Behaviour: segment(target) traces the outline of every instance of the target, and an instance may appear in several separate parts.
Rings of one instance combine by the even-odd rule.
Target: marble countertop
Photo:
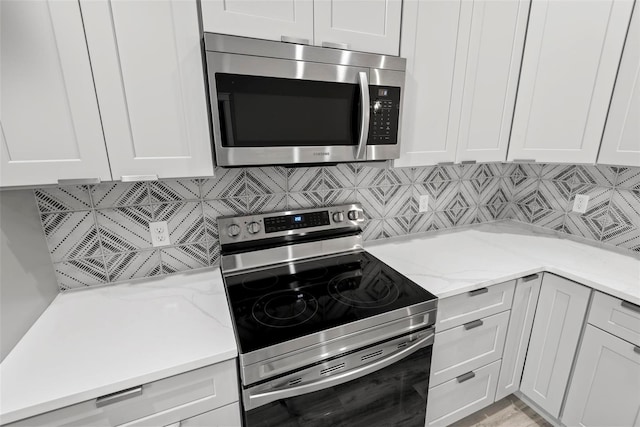
[[[0,365],[0,423],[4,424],[52,410],[233,358],[237,356],[236,342],[219,268],[211,268],[206,270],[59,294],[27,333]]]
[[[548,271],[636,304],[640,305],[640,260],[635,257],[567,239],[559,238],[555,233],[510,222],[499,222],[478,225],[465,229],[432,234],[414,235],[366,243],[365,249],[440,298],[446,297],[542,271]]]

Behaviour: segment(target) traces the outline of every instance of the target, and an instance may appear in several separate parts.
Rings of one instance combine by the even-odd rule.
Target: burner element
[[[257,279],[255,278],[247,278],[242,281],[242,286],[247,289],[256,291],[260,290],[264,290],[274,287],[278,282],[278,276],[269,273],[264,276]]]
[[[306,270],[304,270],[294,273],[295,277],[302,280],[315,280],[323,277],[327,274],[328,270],[323,266],[318,266],[318,267]]]
[[[304,291],[286,290],[269,293],[258,299],[253,306],[252,311],[253,318],[258,322],[268,327],[285,328],[299,325],[306,322],[312,318],[318,310],[318,303],[314,296]]]
[[[361,308],[377,308],[386,306],[396,301],[399,296],[399,291],[396,285],[390,280],[382,274],[367,274],[363,275],[361,270],[341,274],[333,278],[328,285],[328,291],[331,297],[343,304],[354,307]]]

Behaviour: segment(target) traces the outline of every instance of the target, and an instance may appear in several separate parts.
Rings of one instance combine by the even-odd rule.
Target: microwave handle
[[[370,118],[370,103],[368,79],[366,72],[359,72],[359,81],[361,96],[362,117],[359,141],[355,157],[355,160],[366,160],[366,147],[368,138]]]

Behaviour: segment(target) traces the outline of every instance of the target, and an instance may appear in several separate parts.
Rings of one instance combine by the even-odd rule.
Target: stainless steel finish
[[[537,274],[533,274],[522,277],[522,281],[525,282],[531,281],[536,279],[539,278],[539,274],[535,273]]]
[[[234,237],[240,234],[241,230],[240,226],[236,224],[230,224],[227,228],[227,233],[229,237]]]
[[[363,211],[358,209],[348,210],[348,219],[354,221],[359,221],[363,220]]]
[[[368,81],[366,72],[359,72],[359,82],[361,97],[361,113],[362,117],[359,140],[355,155],[355,160],[359,161],[366,160],[366,148],[368,137],[370,118],[370,102]]]
[[[481,288],[474,290],[468,292],[470,296],[474,296],[489,292],[487,287],[482,287],[484,288]]]
[[[205,33],[204,38],[206,52],[221,52],[252,56],[286,59],[331,64],[355,66],[400,71],[406,71],[406,59],[394,56],[379,55],[353,51],[349,52],[313,46],[300,45],[219,34]]]
[[[627,301],[622,301],[621,304],[622,307],[632,310],[632,311],[640,313],[640,306],[634,304]]]
[[[340,212],[337,212],[333,213],[332,218],[334,222],[343,222],[345,217],[344,218],[344,214],[341,210]]]
[[[148,174],[150,175],[123,175],[121,178],[122,182],[130,182],[149,181],[157,181],[158,179],[158,175],[152,174]]]
[[[475,377],[475,373],[472,371],[471,371],[456,377],[456,378],[459,384]]]
[[[476,164],[476,160],[463,160],[465,161],[461,161],[462,166],[463,165],[472,164]]]
[[[257,232],[252,234],[241,228],[241,233],[235,236],[220,234],[220,244],[223,245],[240,242],[287,236],[302,233],[300,232],[322,231],[350,227],[356,232],[363,222],[364,217],[361,205],[358,202],[353,204],[341,205],[329,207],[295,210],[276,212],[264,213],[239,217],[221,217],[217,219],[219,230],[223,230],[234,224],[248,224],[255,222],[261,225],[261,229]],[[318,212],[327,211],[329,215],[330,221],[329,225],[292,230],[288,230],[270,233],[266,233],[264,229],[264,219],[277,216],[304,214]],[[346,211],[349,212],[357,211],[356,220],[349,217],[350,221],[336,224],[333,218],[333,213]]]
[[[58,179],[57,181],[60,186],[83,185],[93,185],[102,183],[100,178],[85,178],[83,179]]]
[[[433,344],[434,330],[430,329],[392,340],[374,347],[367,348],[288,375],[243,391],[243,402],[246,411],[277,400],[308,393],[334,386],[362,377],[391,365],[425,347]],[[366,356],[382,351],[377,359]],[[293,381],[296,385],[290,386]]]
[[[244,270],[253,269],[285,262],[290,262],[309,258],[362,250],[362,235],[353,235],[332,239],[303,243],[299,243],[294,245],[274,247],[272,248],[248,252],[224,255],[221,256],[221,267],[224,274],[229,275],[235,272]]]
[[[465,330],[469,330],[483,325],[483,321],[480,319],[474,321],[466,323],[463,325]]]
[[[135,387],[125,390],[111,394],[96,398],[96,406],[98,408],[112,404],[135,397],[142,395],[143,390],[142,386]]]
[[[537,161],[534,159],[514,159],[513,162],[516,163],[534,163]]]
[[[348,50],[349,48],[349,44],[345,43],[322,41],[321,46],[325,48],[330,48]]]
[[[634,346],[634,352],[639,353],[640,353],[640,346]]]
[[[256,235],[261,229],[260,223],[253,221],[254,222],[250,222],[247,226],[247,229],[248,233]]]
[[[309,39],[293,37],[289,36],[282,35],[281,37],[281,41],[287,43],[310,45],[310,43]]]
[[[346,324],[317,333],[302,337],[249,353],[240,354],[240,372],[243,385],[249,385],[312,364],[317,363],[328,358],[391,338],[425,328],[434,324],[436,317],[437,301],[433,300]]]
[[[440,162],[436,164],[439,166],[449,166],[454,165],[454,162],[450,161],[446,161],[444,162]]]

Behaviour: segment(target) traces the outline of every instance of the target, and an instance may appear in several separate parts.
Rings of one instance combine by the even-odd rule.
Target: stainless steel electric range
[[[245,426],[424,426],[437,300],[435,296],[362,249],[363,210],[359,204],[339,206],[218,219],[221,248],[221,266],[239,347],[239,364]]]

